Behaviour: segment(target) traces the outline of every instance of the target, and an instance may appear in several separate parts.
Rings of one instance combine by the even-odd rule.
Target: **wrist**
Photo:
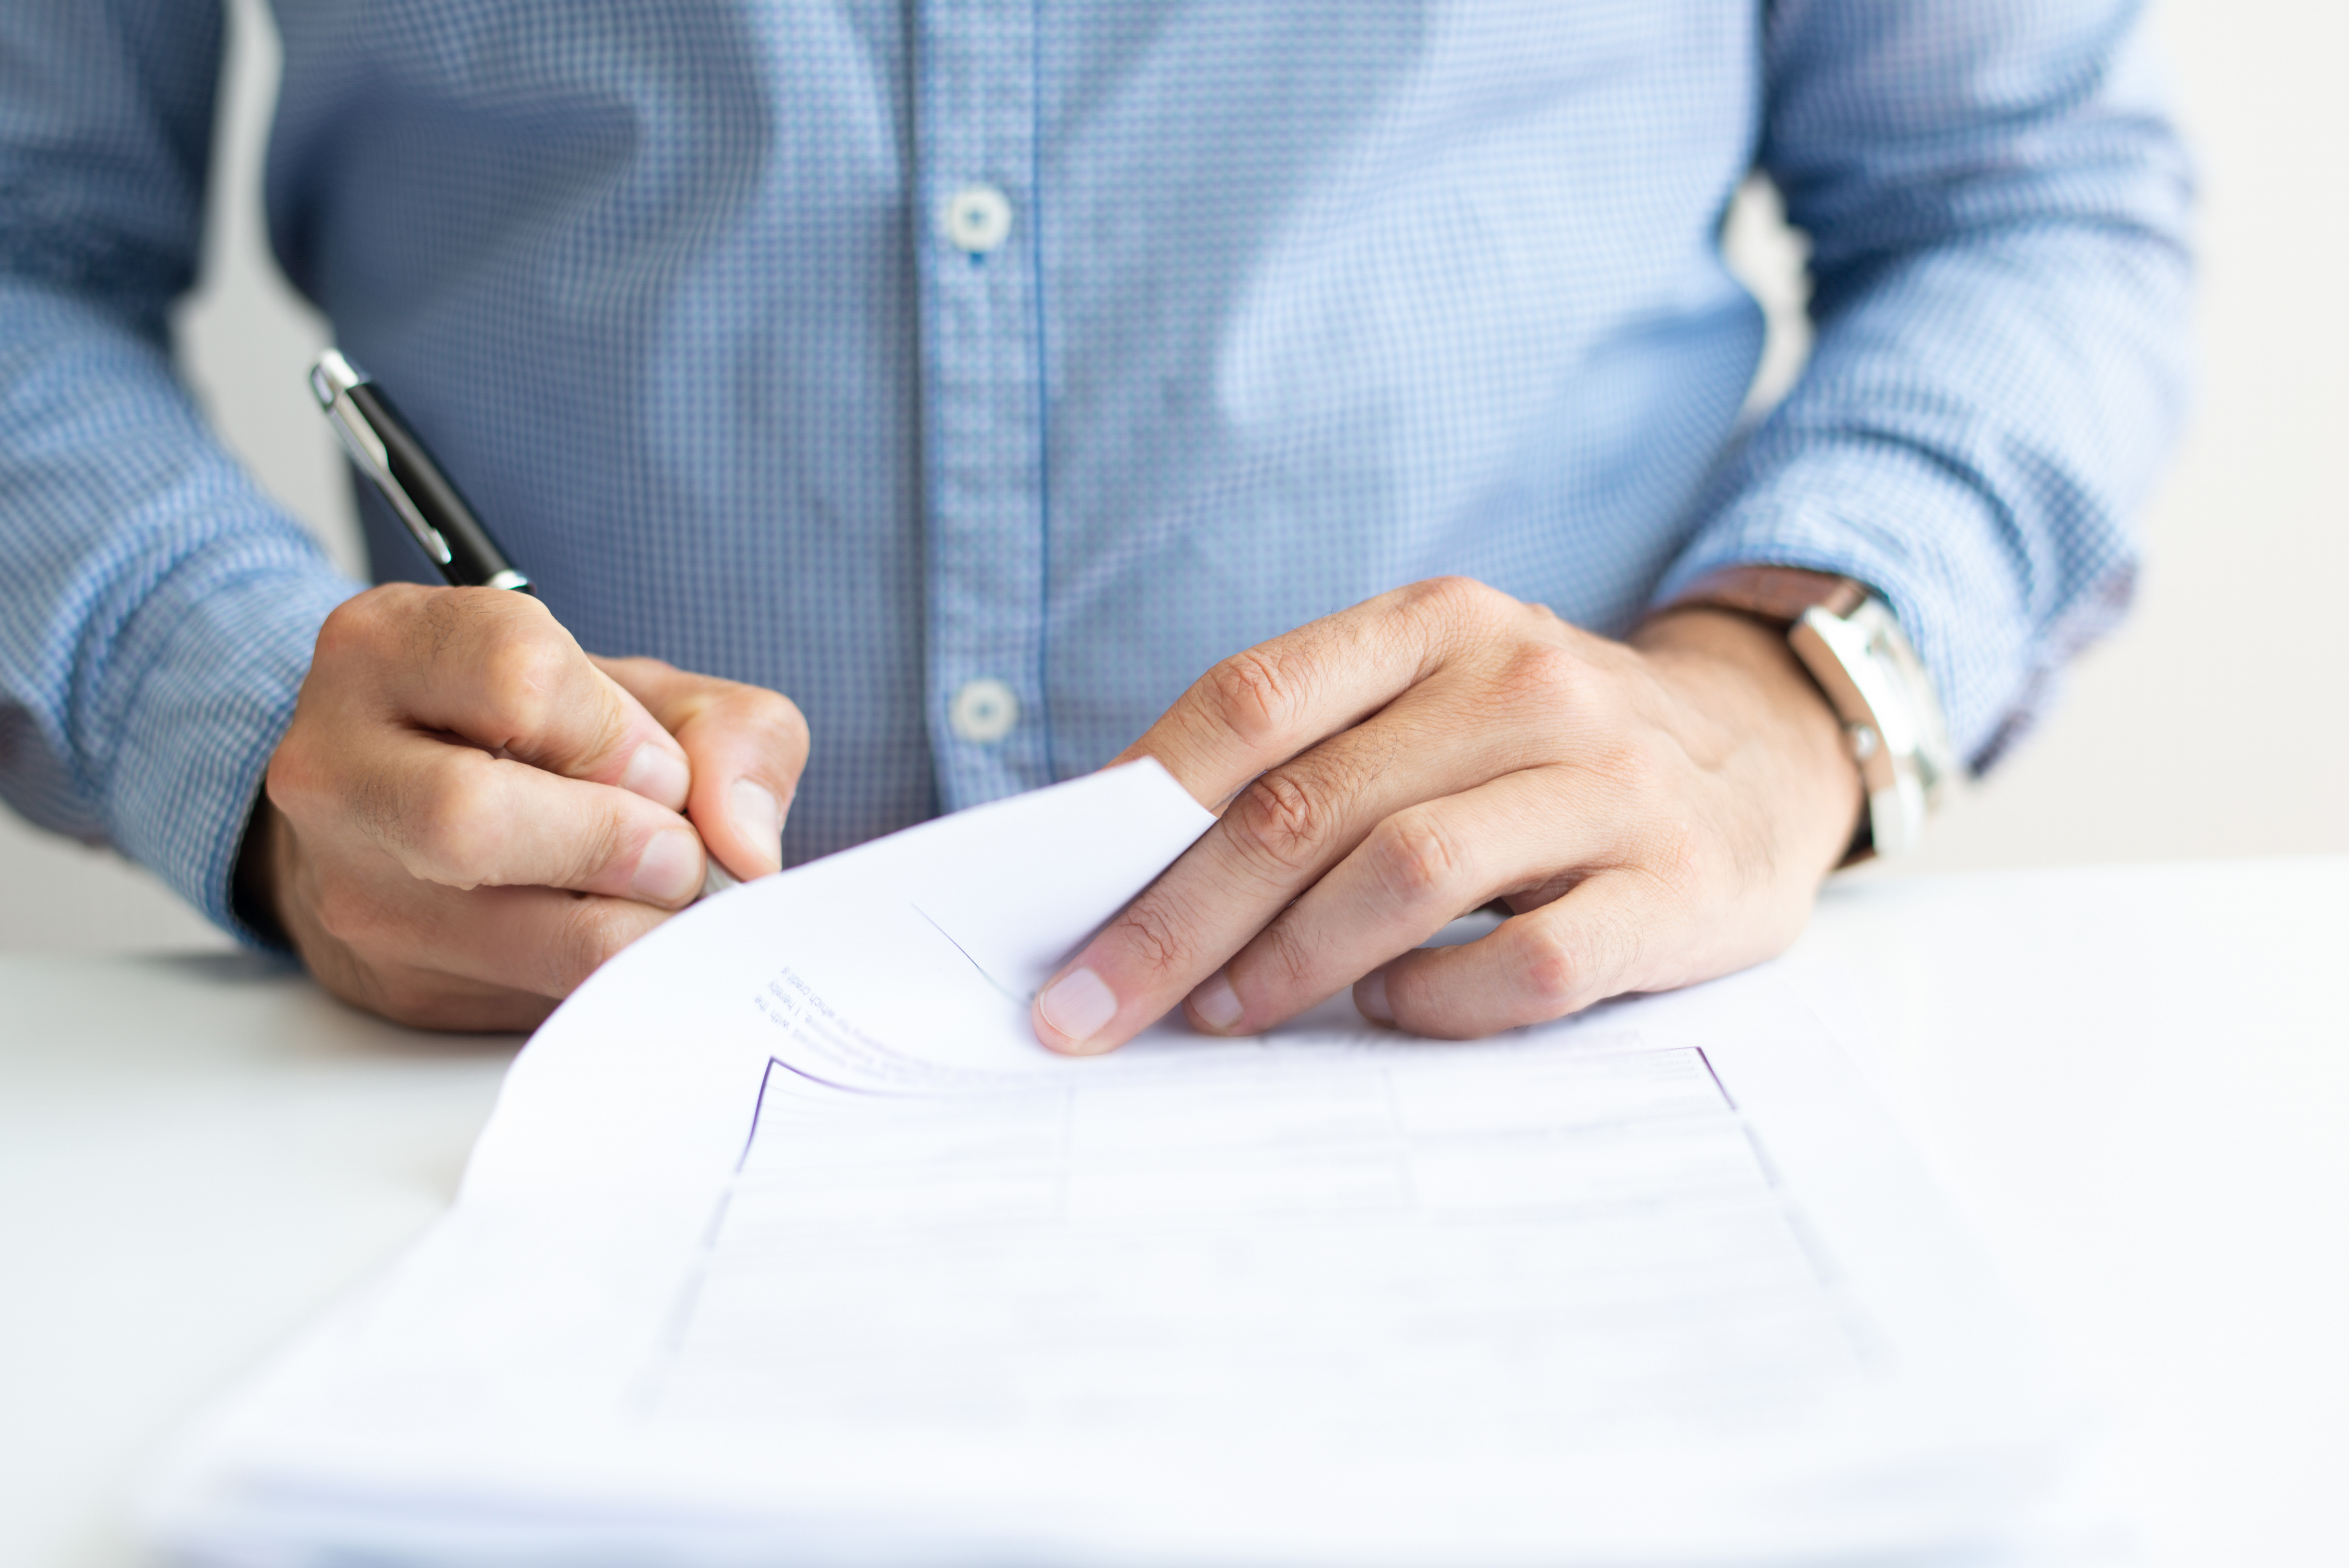
[[[1628,639],[1666,686],[1705,721],[1722,749],[1739,751],[1747,786],[1770,810],[1784,841],[1823,876],[1844,861],[1866,822],[1867,795],[1836,710],[1778,629],[1737,611],[1707,606],[1669,608],[1644,622]]]
[[[284,817],[272,805],[264,787],[257,795],[235,861],[231,892],[231,912],[267,945],[290,952],[292,946],[277,897],[278,868],[283,858]]]

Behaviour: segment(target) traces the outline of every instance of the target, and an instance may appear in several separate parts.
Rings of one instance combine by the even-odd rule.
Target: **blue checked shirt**
[[[1459,572],[1608,633],[1714,565],[1778,562],[1857,575],[1888,594],[1934,671],[1959,743],[1980,766],[2026,722],[2061,662],[2125,603],[2136,557],[2128,525],[2180,407],[2189,180],[2128,0],[301,0],[279,5],[285,67],[266,187],[274,242],[287,273],[396,397],[581,643],[781,688],[807,712],[815,749],[786,831],[790,861],[1101,765],[1218,657],[1404,582]],[[121,847],[224,923],[238,840],[325,614],[353,591],[222,449],[171,370],[165,312],[193,270],[221,40],[218,0],[6,0],[0,36],[0,794],[37,823]],[[1717,242],[1732,191],[1759,166],[1813,239],[1818,349],[1793,395],[1750,434],[1736,424],[1764,335]],[[421,557],[369,508],[377,571],[423,578]]]

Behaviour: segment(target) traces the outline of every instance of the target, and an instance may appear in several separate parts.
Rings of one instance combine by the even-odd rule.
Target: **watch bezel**
[[[1861,774],[1868,802],[1867,853],[1893,856],[1914,851],[1940,804],[1951,769],[1950,749],[1928,674],[1885,601],[1868,593],[1848,614],[1838,615],[1822,604],[1808,608],[1787,630],[1789,644],[1843,720],[1847,748]]]

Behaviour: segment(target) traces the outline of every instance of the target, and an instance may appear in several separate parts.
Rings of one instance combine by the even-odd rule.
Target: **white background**
[[[2349,850],[2349,701],[2340,585],[2349,583],[2349,517],[2334,459],[2349,418],[2349,292],[2339,281],[2349,230],[2338,188],[2349,120],[2336,77],[2349,52],[2349,10],[2333,0],[2171,0],[2158,15],[2202,174],[2201,392],[2196,423],[2147,519],[2152,558],[2132,623],[2087,657],[2051,724],[1948,816],[1912,869],[1951,869]],[[272,490],[314,526],[348,571],[360,563],[338,459],[302,380],[327,330],[278,278],[262,234],[257,173],[275,71],[274,46],[256,0],[233,0],[234,37],[203,283],[179,320],[185,365],[223,432]],[[43,836],[0,810],[0,951],[98,953],[227,945],[146,873],[111,855]],[[1771,366],[1780,372],[1801,349],[1793,248],[1756,207],[1733,225],[1735,253],[1780,325]]]

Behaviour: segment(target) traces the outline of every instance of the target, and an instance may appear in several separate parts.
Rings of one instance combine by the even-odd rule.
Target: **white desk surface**
[[[2141,1491],[2146,1560],[2158,1568],[2349,1563],[2349,1521],[2338,1503],[2349,1450],[2349,857],[1899,879],[1874,873],[1833,887],[1791,964],[1955,1191],[2014,1286],[2106,1410]],[[447,1202],[515,1041],[451,1040],[394,1029],[339,1008],[291,972],[240,957],[66,960],[0,955],[0,1561],[22,1568],[95,1568],[141,1563],[129,1506],[143,1465],[172,1429],[299,1324],[395,1252]]]

